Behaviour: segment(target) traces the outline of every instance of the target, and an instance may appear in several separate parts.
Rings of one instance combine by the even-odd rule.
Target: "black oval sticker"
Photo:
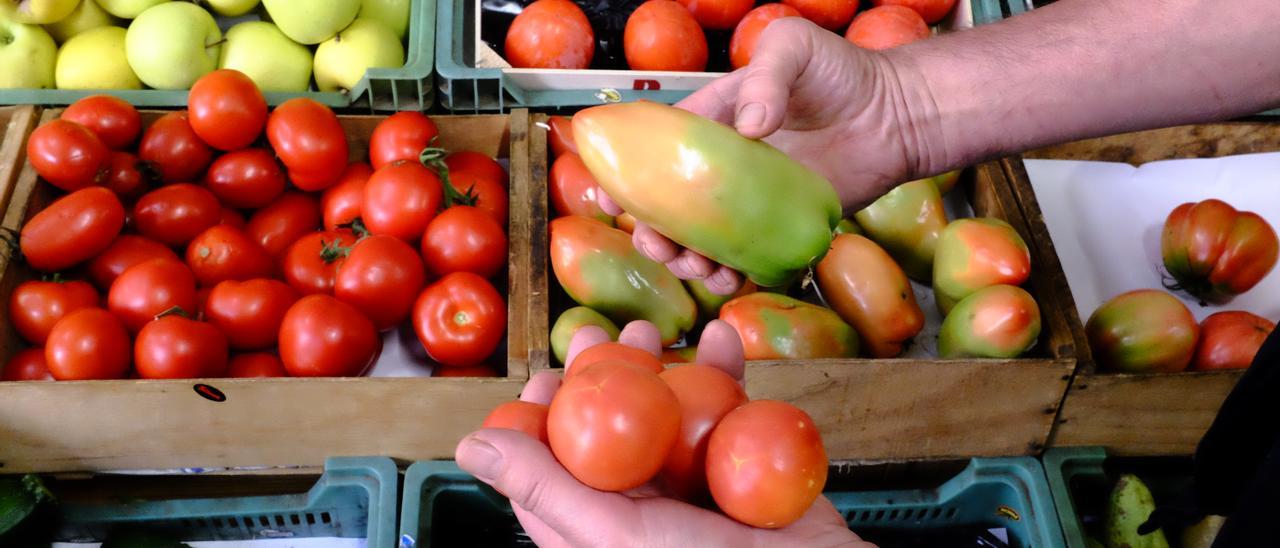
[[[196,384],[192,387],[196,393],[206,399],[215,402],[225,402],[227,398],[225,394],[220,390],[210,385],[204,384]]]

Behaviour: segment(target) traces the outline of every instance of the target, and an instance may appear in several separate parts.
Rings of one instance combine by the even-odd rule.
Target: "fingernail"
[[[736,116],[735,127],[741,130],[748,130],[757,128],[763,124],[765,117],[765,108],[763,104],[759,103],[749,103],[741,108]]]
[[[487,483],[492,482],[500,472],[502,461],[502,455],[495,447],[484,441],[471,437],[464,441],[464,445],[458,453],[458,462],[459,466],[479,479]]]

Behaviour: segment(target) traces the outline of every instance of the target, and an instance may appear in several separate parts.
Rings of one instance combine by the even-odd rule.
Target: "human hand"
[[[860,49],[841,37],[800,18],[783,18],[769,25],[762,35],[749,65],[728,75],[694,93],[675,106],[735,127],[745,137],[762,139],[830,180],[847,210],[857,210],[915,174],[929,174],[925,130],[918,126],[907,106],[922,99],[928,89],[910,76],[911,71],[893,65],[885,54]],[[637,223],[632,237],[639,252],[665,265],[681,279],[702,279],[711,292],[730,295],[742,285],[741,275],[669,240],[651,228]],[[623,210],[602,192],[599,201],[606,214],[617,215]]]
[[[516,515],[531,539],[541,546],[676,546],[844,546],[874,548],[849,531],[845,521],[826,498],[821,496],[801,519],[786,528],[774,530],[751,528],[719,513],[667,497],[661,488],[653,483],[627,493],[599,492],[579,482],[557,462],[548,447],[521,432],[486,428],[463,438],[456,450],[457,465],[509,497]],[[697,362],[719,368],[741,381],[744,371],[742,347],[736,331],[725,322],[713,321],[705,328],[698,346]],[[657,355],[662,350],[657,328],[646,322],[632,322],[623,329],[618,341]],[[549,404],[560,384],[560,374],[543,371],[531,379],[520,396],[521,400]],[[576,331],[568,352],[568,364],[585,349],[610,339],[599,327],[587,326]]]

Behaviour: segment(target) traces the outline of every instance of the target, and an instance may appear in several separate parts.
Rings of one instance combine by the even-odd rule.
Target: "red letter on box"
[[[660,90],[661,86],[659,82],[655,80],[634,80],[633,85],[633,90]]]

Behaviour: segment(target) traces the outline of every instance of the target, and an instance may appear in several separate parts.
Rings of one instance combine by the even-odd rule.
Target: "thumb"
[[[783,18],[770,23],[761,34],[739,87],[736,107],[735,126],[739,133],[748,138],[764,138],[781,128],[787,111],[792,86],[804,70],[813,51],[812,38],[814,24],[799,18]]]

